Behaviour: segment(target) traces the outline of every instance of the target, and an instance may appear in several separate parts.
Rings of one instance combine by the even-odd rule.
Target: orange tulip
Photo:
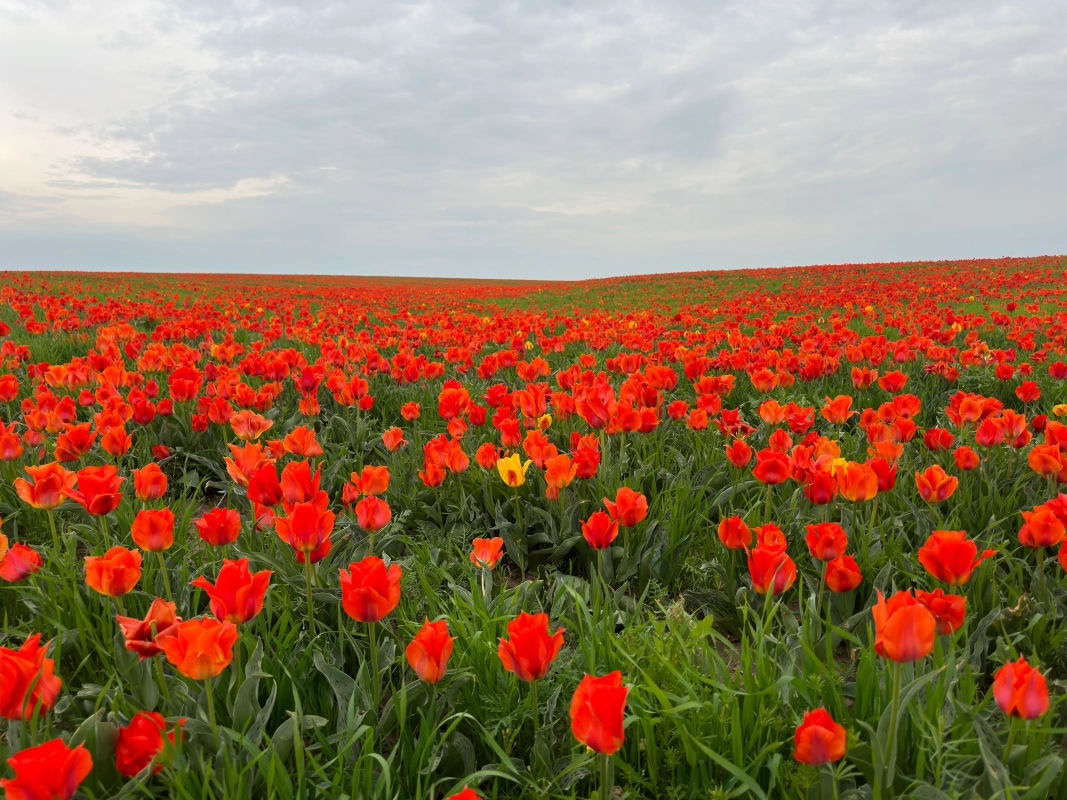
[[[860,502],[872,499],[877,495],[879,482],[878,477],[873,468],[868,464],[862,464],[850,461],[835,471],[835,476],[838,480],[840,495],[853,502]]]
[[[231,663],[233,656],[233,647],[239,636],[237,627],[231,622],[208,618],[198,618],[182,622],[171,629],[166,636],[157,637],[157,642],[163,650],[169,662],[185,676],[194,680],[204,680],[217,676]]]
[[[354,619],[366,623],[377,622],[393,611],[399,602],[400,596],[401,567],[394,563],[387,568],[384,561],[378,557],[371,555],[358,562],[351,563],[348,570],[340,569],[340,582],[342,593],[342,605],[347,614]]]
[[[305,461],[294,461],[286,465],[282,471],[280,484],[283,498],[283,504],[288,513],[294,504],[312,502],[317,499],[320,491],[321,466],[312,474],[309,462]]]
[[[622,746],[625,736],[623,725],[628,688],[623,686],[621,672],[616,671],[601,677],[586,674],[579,684],[572,698],[570,708],[571,730],[577,740],[598,753],[611,756]]]
[[[969,471],[978,467],[980,463],[980,459],[977,453],[968,446],[964,445],[957,448],[953,454],[954,460],[958,468],[965,471]]]
[[[498,655],[504,668],[526,682],[539,680],[545,676],[562,647],[564,634],[563,627],[550,634],[548,615],[541,613],[531,615],[523,610],[518,617],[510,621],[507,626],[508,638],[499,638]]]
[[[85,582],[89,587],[106,596],[117,597],[124,595],[131,591],[140,579],[141,573],[142,556],[140,552],[120,546],[115,546],[108,550],[104,556],[85,556]]]
[[[116,458],[128,452],[132,445],[132,435],[127,433],[124,426],[116,425],[106,429],[100,439],[101,446],[104,451]]]
[[[360,494],[369,495],[378,495],[383,494],[387,491],[390,480],[390,474],[388,466],[376,466],[368,465],[359,473],[353,472],[350,477],[353,485]]]
[[[1023,656],[1016,661],[1004,664],[996,673],[993,685],[993,692],[996,703],[1005,714],[1027,720],[1035,719],[1045,714],[1049,707],[1049,695],[1046,678],[1035,668],[1029,665]]]
[[[174,513],[168,508],[162,509],[144,509],[138,512],[132,524],[131,533],[134,542],[140,549],[150,552],[161,552],[170,548],[173,544]]]
[[[844,727],[835,721],[824,708],[819,708],[805,714],[802,723],[796,728],[794,736],[794,758],[798,763],[818,765],[839,761],[846,753],[846,732]]]
[[[604,498],[603,502],[610,516],[623,527],[630,527],[636,525],[646,517],[648,509],[647,501],[644,495],[626,487],[621,487],[618,491],[614,502]]]
[[[43,563],[41,556],[36,550],[22,543],[16,543],[6,548],[6,538],[0,533],[0,579],[9,582],[17,582],[38,571]]]
[[[1065,468],[1064,462],[1065,460],[1058,446],[1054,444],[1038,444],[1033,447],[1028,456],[1028,463],[1031,469],[1038,474],[1044,476],[1057,474],[1061,470]]]
[[[490,539],[476,538],[472,541],[473,548],[470,554],[470,559],[472,563],[481,568],[494,569],[502,554],[504,540],[500,537],[494,537]]]
[[[576,476],[577,470],[577,465],[573,464],[570,457],[564,453],[548,459],[545,463],[545,478],[549,490],[554,490],[554,496],[548,499],[557,499],[559,491],[569,486]]]
[[[32,483],[20,477],[14,479],[13,483],[19,498],[32,507],[43,510],[51,510],[62,504],[66,498],[63,490],[73,490],[77,483],[77,475],[57,462],[53,462],[38,466],[25,466],[25,470],[31,477]]]
[[[168,486],[168,479],[166,475],[157,464],[151,463],[142,468],[132,470],[136,497],[144,502],[150,502],[161,498],[166,493]]]
[[[905,663],[920,660],[933,650],[937,621],[927,608],[908,591],[898,591],[887,603],[880,590],[876,590],[879,602],[871,609],[876,631],[875,649],[878,654],[895,662]]]
[[[997,553],[992,549],[986,549],[979,556],[977,546],[972,540],[967,539],[964,531],[935,530],[918,552],[918,560],[932,577],[951,586],[963,585],[968,582],[974,569],[985,559]]]
[[[139,654],[141,661],[163,652],[157,641],[159,637],[170,634],[175,626],[182,621],[177,615],[177,608],[175,603],[156,598],[152,603],[144,620],[117,615],[116,620],[126,641],[126,649]]]
[[[46,711],[53,706],[62,685],[62,680],[54,675],[54,660],[44,656],[48,645],[40,646],[41,633],[30,635],[17,651],[0,646],[0,716],[10,720],[27,720]]]
[[[392,427],[385,430],[383,434],[383,443],[387,451],[394,452],[407,443],[404,438],[404,434],[402,429],[398,427]]]
[[[297,426],[283,438],[282,443],[284,451],[291,454],[308,458],[321,456],[323,452],[322,447],[318,442],[314,430],[304,426]]]
[[[949,475],[938,465],[932,465],[923,472],[917,472],[915,476],[917,488],[921,497],[929,503],[939,503],[949,498],[955,491],[959,482],[957,478]]]
[[[405,653],[408,663],[422,681],[433,684],[439,682],[446,672],[447,663],[453,648],[454,637],[450,637],[446,621],[442,620],[431,623],[427,618],[424,625],[406,648]]]
[[[845,424],[851,416],[859,414],[855,410],[850,410],[854,399],[848,395],[838,395],[832,400],[828,397],[825,398],[825,404],[820,411],[821,415],[829,422],[833,424]]]
[[[254,471],[273,462],[271,458],[265,456],[263,445],[252,442],[248,442],[241,446],[230,443],[226,444],[233,456],[224,458],[228,474],[239,487],[248,488],[250,477]]]
[[[189,583],[203,589],[210,599],[211,610],[217,619],[240,625],[252,619],[262,610],[265,595],[270,583],[272,571],[264,570],[254,573],[250,571],[248,557],[238,560],[223,560],[223,565],[218,574],[215,585],[200,575]]]
[[[244,409],[233,414],[230,418],[229,423],[235,435],[240,439],[246,442],[254,441],[273,426],[273,421],[266,418],[249,409]]]

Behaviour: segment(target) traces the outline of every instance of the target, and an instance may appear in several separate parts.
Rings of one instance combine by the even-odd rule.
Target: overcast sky
[[[1037,0],[1012,4],[981,0],[714,2],[695,0],[540,2],[252,2],[145,0],[127,3],[0,0],[0,267],[244,271],[564,278],[645,272],[843,262],[1067,253],[1067,1]]]

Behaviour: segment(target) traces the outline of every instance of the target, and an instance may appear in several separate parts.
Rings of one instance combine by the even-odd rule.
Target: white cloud
[[[250,269],[565,277],[638,271],[1067,251],[1066,196],[1067,6],[1058,0],[1007,4],[982,0],[869,4],[846,0],[737,2],[600,0],[577,5],[447,1],[342,4],[327,2],[146,2],[135,3],[14,2],[0,8],[0,266]]]

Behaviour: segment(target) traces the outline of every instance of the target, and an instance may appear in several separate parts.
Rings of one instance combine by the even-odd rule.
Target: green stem
[[[313,605],[312,590],[310,553],[305,553],[305,579],[306,585],[307,607],[310,635],[313,640],[315,637],[315,623],[313,613]]]
[[[890,791],[893,776],[890,766],[895,760],[896,736],[898,721],[900,686],[902,664],[894,661],[892,708],[889,735],[887,742],[885,772],[883,782],[887,784],[885,788]]]
[[[161,693],[165,699],[169,702],[170,698],[169,691],[166,684],[165,675],[162,664],[162,656],[156,656],[154,660],[156,664],[156,670]]]
[[[379,665],[376,630],[376,623],[371,621],[368,625],[368,632],[372,672],[374,707],[376,716],[380,706],[380,688]]]
[[[530,693],[532,710],[533,722],[534,742],[536,746],[538,730],[539,728],[538,721],[538,703],[537,680],[530,681]]]
[[[608,776],[610,756],[604,753],[600,753],[600,764],[601,800],[611,800],[611,791],[613,787],[608,785]]]
[[[1041,597],[1046,613],[1051,611],[1045,583],[1045,556],[1044,547],[1037,547],[1037,563],[1038,577]]]
[[[213,696],[213,678],[207,678],[205,682],[206,686],[207,701],[209,714],[209,719],[216,748],[217,750],[220,742],[217,728]]]
[[[766,493],[764,511],[763,519],[765,524],[770,523],[770,511],[772,488],[771,484],[768,484]]]
[[[1002,760],[1005,766],[1010,769],[1010,756],[1011,752],[1017,732],[1017,719],[1014,717],[1009,717],[1010,723],[1009,732]]]
[[[241,639],[239,634],[234,646],[235,675],[236,679],[236,687],[239,689],[243,681],[242,658],[242,648]]]
[[[871,540],[877,516],[878,506],[880,498],[880,494],[876,494],[873,501],[870,521],[866,540],[864,543],[864,553],[866,554],[869,543]],[[884,559],[884,544],[881,540],[881,529],[879,529],[880,537],[880,542],[882,550],[882,556]]]
[[[173,603],[174,601],[164,558],[162,551],[157,551],[156,554],[158,559],[165,592],[168,601]]]
[[[61,553],[60,543],[55,523],[54,512],[51,508],[47,511],[55,553],[55,557],[58,559]]]

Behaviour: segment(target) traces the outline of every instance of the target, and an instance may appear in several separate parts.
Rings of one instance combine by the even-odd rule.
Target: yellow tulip
[[[517,453],[510,456],[501,458],[497,462],[497,469],[502,479],[509,487],[517,487],[522,485],[525,481],[526,472],[532,462],[528,460],[523,464],[520,457]]]

